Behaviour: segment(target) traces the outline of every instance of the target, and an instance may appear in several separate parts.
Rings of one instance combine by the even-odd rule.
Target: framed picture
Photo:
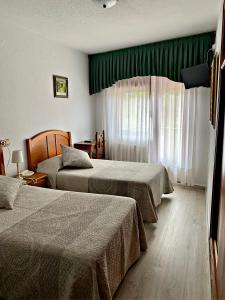
[[[217,112],[217,107],[218,89],[218,85],[219,67],[219,55],[216,53],[213,59],[211,73],[211,86],[210,105],[210,119],[211,123],[215,129],[216,122]]]
[[[68,79],[69,78],[56,75],[53,75],[53,83],[54,97],[59,98],[68,98]]]

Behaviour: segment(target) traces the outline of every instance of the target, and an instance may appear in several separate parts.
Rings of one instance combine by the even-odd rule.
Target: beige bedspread
[[[16,201],[14,210],[0,210],[0,296],[8,300],[21,299],[61,299],[111,299],[121,281],[124,277],[128,269],[140,256],[140,250],[146,250],[145,234],[142,221],[133,199],[109,196],[66,192],[30,187],[22,187]]]
[[[142,215],[144,221],[151,222],[157,222],[157,214],[155,209],[161,202],[161,195],[173,192],[173,188],[168,176],[166,169],[162,165],[158,165],[143,163],[127,162],[104,160],[92,160],[94,167],[93,169],[64,169],[56,173],[56,185],[58,189],[94,193],[115,195],[132,197],[136,200]],[[46,172],[49,170],[39,170]]]

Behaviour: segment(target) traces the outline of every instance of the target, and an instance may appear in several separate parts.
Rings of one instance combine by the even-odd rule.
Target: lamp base
[[[19,166],[19,163],[17,163],[17,174],[16,178],[19,179],[23,179],[23,175],[22,177]]]

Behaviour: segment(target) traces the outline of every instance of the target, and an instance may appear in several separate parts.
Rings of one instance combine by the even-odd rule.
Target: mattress
[[[93,168],[89,169],[62,169],[54,168],[49,162],[53,160],[51,159],[38,166],[38,171],[46,173],[49,175],[49,181],[52,188],[63,190],[85,192],[101,194],[106,194],[124,196],[130,197],[136,200],[144,221],[151,222],[156,222],[158,218],[157,217],[156,207],[161,203],[161,198],[162,194],[167,194],[173,192],[173,187],[169,179],[167,171],[164,166],[155,164],[142,163],[118,161],[92,159]],[[59,155],[58,159],[61,159]]]
[[[24,186],[19,191],[13,210],[0,209],[0,297],[11,300],[18,299],[111,299],[127,271],[137,260],[140,256],[141,251],[146,249],[146,239],[142,219],[134,199],[111,196],[68,192]]]

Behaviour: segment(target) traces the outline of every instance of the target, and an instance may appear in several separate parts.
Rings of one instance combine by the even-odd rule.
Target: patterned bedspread
[[[161,165],[142,163],[115,161],[103,160],[92,160],[94,167],[93,169],[81,169],[77,170],[65,169],[57,172],[56,183],[58,189],[65,190],[87,192],[91,193],[106,194],[124,196],[130,197],[136,200],[144,221],[151,222],[157,222],[158,217],[155,209],[161,202],[161,198],[162,194],[167,194],[173,192],[173,187],[169,179],[166,169]],[[45,172],[48,170],[41,170]]]
[[[103,195],[65,192],[31,187],[22,187],[16,201],[14,211],[0,210],[0,297],[8,300],[21,299],[111,299],[127,271],[136,261],[140,255],[140,251],[146,249],[146,239],[142,219],[133,199]]]

